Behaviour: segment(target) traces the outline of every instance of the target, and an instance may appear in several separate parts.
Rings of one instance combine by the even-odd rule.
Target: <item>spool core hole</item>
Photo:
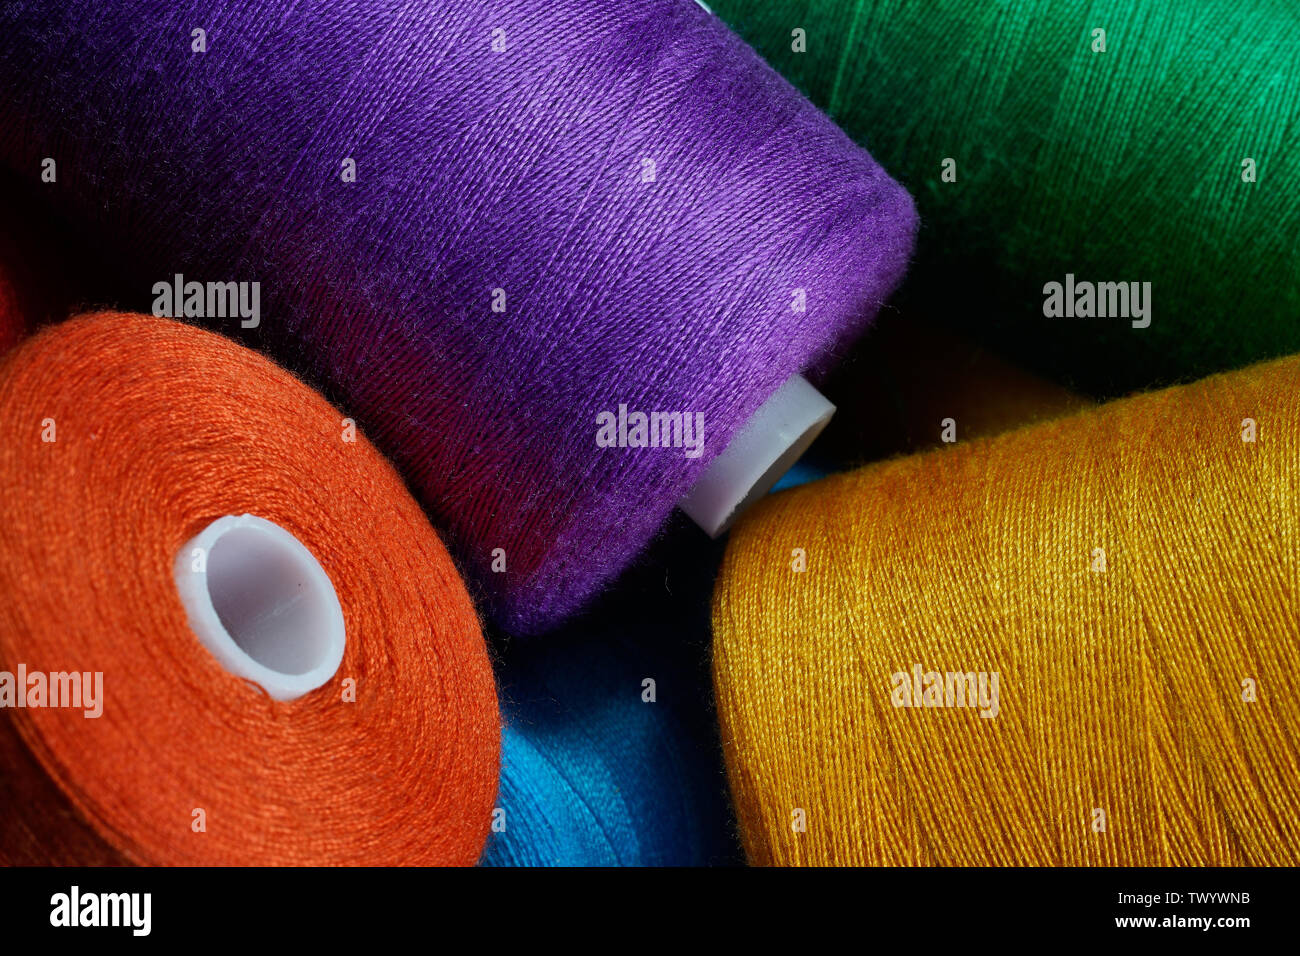
[[[264,519],[245,515],[219,518],[181,549],[176,562],[176,585],[191,626],[199,640],[230,672],[260,684],[271,696],[281,700],[293,699],[330,680],[341,662],[345,640],[342,612],[332,582],[311,552],[288,531]]]

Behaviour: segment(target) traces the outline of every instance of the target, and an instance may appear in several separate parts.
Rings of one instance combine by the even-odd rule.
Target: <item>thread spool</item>
[[[916,196],[927,234],[901,300],[920,305],[1027,366],[1097,395],[1110,396],[1193,378],[1300,350],[1300,282],[1293,264],[1300,259],[1300,156],[1290,145],[1300,118],[1300,17],[1294,5],[1263,0],[1242,3],[1154,4],[1129,0],[1084,4],[1015,0],[973,8],[963,0],[903,5],[866,0],[720,0],[712,7],[896,175]],[[1047,318],[1046,284],[1065,284],[1067,273],[1081,282],[1151,282],[1149,327],[1133,328],[1137,317]]]
[[[613,866],[706,866],[716,862],[726,842],[726,830],[703,830],[726,821],[720,776],[708,773],[716,768],[698,763],[685,727],[662,707],[640,701],[640,674],[627,661],[611,660],[592,647],[594,660],[587,659],[580,673],[597,681],[596,687],[576,688],[560,699],[521,699],[507,709],[502,735],[502,778],[497,802],[503,830],[490,835],[481,863],[488,867]]]
[[[41,802],[5,804],[1,845],[7,862],[189,864],[470,864],[477,859],[487,833],[498,773],[499,715],[486,649],[471,602],[448,555],[392,467],[320,396],[256,353],[208,332],[152,317],[108,313],[75,319],[45,331],[10,353],[0,373],[0,663],[10,676],[75,672],[100,682],[96,706],[53,706],[55,692],[0,711],[6,800],[39,793]],[[195,609],[199,586],[228,638],[273,676],[245,673],[217,652]],[[340,660],[330,659],[337,645],[320,639],[337,612],[347,632]],[[278,686],[306,676],[308,657],[330,672],[315,688]]]
[[[484,594],[497,623],[514,634],[546,630],[577,608],[638,552],[757,410],[796,374],[820,370],[864,326],[897,282],[910,251],[915,222],[910,199],[881,169],[714,17],[683,0],[652,0],[633,9],[587,0],[499,4],[490,15],[466,0],[405,10],[369,1],[345,6],[311,0],[286,19],[268,5],[208,3],[186,12],[156,1],[79,13],[11,10],[0,21],[0,107],[9,130],[0,155],[34,180],[47,157],[62,171],[47,195],[93,235],[110,229],[146,290],[179,274],[198,282],[260,281],[262,323],[251,335],[349,409],[398,465]],[[635,447],[641,432],[600,448],[599,415],[628,412],[699,415],[698,449],[669,427],[671,448]],[[221,330],[244,335],[235,318]]]
[[[521,641],[506,647],[498,664],[504,725],[498,826],[489,837],[482,863],[491,866],[692,866],[733,864],[741,860],[729,811],[708,675],[708,605],[720,549],[699,546],[698,534],[679,518],[664,538],[580,621],[566,626],[544,643]]]
[[[871,466],[772,496],[734,528],[714,598],[715,684],[729,775],[747,855],[761,864],[1052,864],[1089,865],[1294,864],[1300,857],[1299,702],[1290,687],[1300,661],[1295,589],[1300,562],[1298,358],[1288,358],[1182,387],[1142,395],[1003,435]],[[962,706],[972,684],[946,675],[974,675],[978,706]],[[791,562],[802,548],[806,571]]]

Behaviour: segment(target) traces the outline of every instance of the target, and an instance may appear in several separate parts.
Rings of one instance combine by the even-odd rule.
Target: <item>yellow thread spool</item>
[[[715,682],[730,780],[748,856],[764,864],[1294,864],[1300,861],[1300,611],[1300,356],[1133,398],[989,439],[879,464],[774,496],[746,516],[733,532],[714,599]],[[892,674],[926,671],[1000,674],[998,715],[985,720],[974,707],[894,707]]]

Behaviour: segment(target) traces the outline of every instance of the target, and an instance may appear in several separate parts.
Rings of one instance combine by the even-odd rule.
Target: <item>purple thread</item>
[[[325,390],[391,456],[443,531],[499,623],[520,633],[545,630],[573,611],[630,561],[748,416],[792,373],[822,365],[868,322],[897,283],[910,254],[916,219],[907,193],[723,25],[690,0],[551,0],[174,4],[157,0],[55,10],[47,3],[9,4],[0,15],[0,155],[34,182],[44,156],[57,159],[59,181],[39,188],[118,252],[145,292],[177,271],[199,281],[261,281],[263,325],[255,341]],[[595,416],[622,403],[635,410],[703,412],[707,446],[696,460],[672,450],[597,448]],[[494,548],[506,549],[507,573],[490,571]],[[206,30],[207,53],[191,52],[194,28]],[[357,182],[342,182],[342,161],[356,160]],[[490,309],[497,288],[506,290],[506,313]],[[791,307],[798,287],[806,290],[807,311]],[[655,162],[655,182],[641,182],[647,157]],[[237,318],[214,324],[238,337]]]

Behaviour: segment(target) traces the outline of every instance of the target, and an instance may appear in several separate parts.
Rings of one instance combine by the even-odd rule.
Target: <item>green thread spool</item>
[[[711,0],[711,6],[910,188],[922,214],[917,259],[901,299],[1059,380],[1100,397],[1201,375],[1300,350],[1300,7],[1291,0],[1112,0],[1103,3],[1044,0]],[[1044,316],[1045,283],[1064,283],[1068,272],[1079,282],[1151,282],[1150,326],[1133,328],[1134,317],[1051,318]]]

